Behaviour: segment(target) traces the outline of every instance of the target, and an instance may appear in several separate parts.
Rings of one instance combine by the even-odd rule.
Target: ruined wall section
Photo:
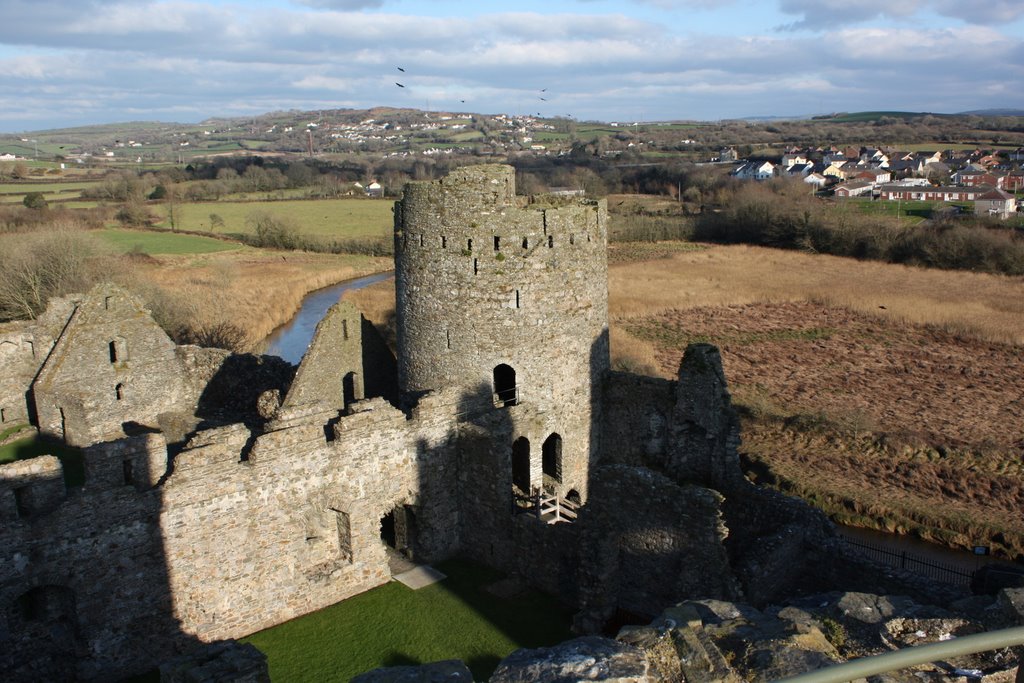
[[[75,295],[68,297],[53,298],[49,303],[46,311],[33,321],[19,321],[0,324],[0,431],[19,424],[28,424],[34,420],[34,409],[30,402],[29,387],[52,349],[56,338],[63,330],[81,296]]]
[[[282,404],[286,407],[315,403],[341,411],[349,404],[364,398],[364,383],[367,372],[363,365],[362,338],[362,315],[352,303],[340,302],[331,307],[317,326],[310,345],[301,362],[291,386]]]
[[[667,426],[676,404],[676,382],[660,378],[650,377],[621,372],[611,372],[605,384],[604,403],[604,418],[602,425],[602,463],[641,466],[663,459],[666,448]]]
[[[425,396],[409,418],[380,398],[356,403],[330,426],[330,441],[321,416],[285,412],[273,430],[254,438],[241,424],[200,433],[175,459],[174,471],[164,486],[164,510],[161,521],[175,611],[184,631],[204,641],[242,636],[334,603],[390,580],[387,558],[380,532],[381,519],[396,506],[409,506],[415,513],[419,545],[409,550],[425,559],[441,559],[455,551],[458,512],[452,483],[455,479],[452,429],[455,419],[452,397]]]
[[[608,366],[607,331],[606,204],[602,201],[579,200],[546,207],[540,204],[525,206],[514,195],[514,169],[507,166],[475,166],[456,170],[440,181],[409,184],[395,211],[396,293],[399,385],[407,395],[435,388],[459,387],[468,397],[495,391],[495,369],[505,365],[513,371],[521,417],[529,411],[549,416],[553,431],[531,440],[531,485],[541,486],[541,444],[554,433],[561,439],[561,493],[574,489],[586,497],[587,466],[599,447],[594,421],[600,415],[599,383]]]
[[[173,409],[182,399],[184,387],[182,369],[175,352],[175,345],[153,320],[139,301],[120,288],[109,284],[97,286],[78,304],[44,364],[32,387],[41,433],[64,439],[68,444],[82,446],[123,436],[126,424],[156,426],[159,413]]]
[[[174,652],[180,633],[170,614],[171,599],[165,574],[164,554],[158,528],[160,495],[150,484],[167,463],[160,435],[147,435],[124,440],[111,449],[85,450],[86,486],[69,494],[64,488],[61,466],[55,457],[45,456],[0,466],[0,616],[0,670],[5,680],[16,681],[93,679],[105,672],[139,673]]]

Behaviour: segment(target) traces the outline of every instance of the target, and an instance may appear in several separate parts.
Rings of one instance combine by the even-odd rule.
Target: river
[[[291,320],[273,331],[265,340],[266,354],[277,356],[293,364],[299,364],[310,344],[317,325],[331,306],[338,302],[344,292],[359,289],[393,277],[393,272],[384,272],[350,280],[313,291],[305,296],[298,310]]]

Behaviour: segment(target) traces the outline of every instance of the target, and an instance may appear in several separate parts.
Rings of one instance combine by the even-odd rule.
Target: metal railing
[[[972,572],[954,565],[928,559],[903,550],[895,550],[882,545],[865,542],[841,535],[844,544],[873,560],[927,577],[932,580],[959,585],[970,584]]]
[[[959,637],[940,642],[917,646],[879,655],[857,659],[784,679],[779,683],[841,683],[962,655],[972,654],[1015,646],[1024,645],[1024,625],[1011,628]]]

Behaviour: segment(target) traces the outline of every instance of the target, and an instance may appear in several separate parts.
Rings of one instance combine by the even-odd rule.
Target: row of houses
[[[979,215],[995,215],[1005,219],[1016,212],[1016,200],[1010,192],[1024,189],[1024,171],[1010,166],[1003,158],[977,150],[973,152],[948,152],[945,157],[938,152],[902,152],[868,148],[841,150],[832,148],[828,150],[788,150],[777,163],[768,160],[742,161],[731,173],[738,179],[765,180],[777,177],[796,177],[817,188],[832,188],[834,196],[841,198],[864,196],[887,200],[965,202],[975,202],[975,213]],[[949,177],[953,185],[934,187],[927,177]]]

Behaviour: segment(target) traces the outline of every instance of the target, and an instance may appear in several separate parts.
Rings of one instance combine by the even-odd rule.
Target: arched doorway
[[[518,404],[518,393],[516,383],[516,374],[514,369],[510,366],[506,364],[500,364],[493,369],[493,386],[497,404],[502,407],[512,406]]]
[[[523,495],[528,495],[530,492],[530,447],[529,440],[525,437],[521,437],[516,439],[512,446],[512,461],[511,463],[513,490]]]
[[[557,433],[552,433],[544,442],[542,446],[542,466],[544,489],[553,489],[562,483],[562,437]]]

